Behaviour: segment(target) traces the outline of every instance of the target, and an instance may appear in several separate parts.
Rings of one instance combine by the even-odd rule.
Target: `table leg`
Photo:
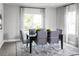
[[[30,53],[32,53],[32,38],[30,38]]]
[[[61,35],[61,49],[63,49],[63,35]]]

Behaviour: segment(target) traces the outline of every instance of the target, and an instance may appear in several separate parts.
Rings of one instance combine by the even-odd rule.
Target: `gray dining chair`
[[[62,29],[57,29],[58,33],[61,34],[62,34]]]
[[[61,41],[62,30],[63,29],[57,29],[57,31],[59,34],[59,38]]]
[[[29,34],[32,35],[36,34],[36,30],[34,29],[29,29]]]
[[[20,31],[20,39],[24,45],[25,43],[27,48],[28,47],[28,43],[30,43],[30,39],[29,39],[27,34],[23,34],[25,33],[21,30]],[[23,36],[26,35],[26,37]]]
[[[47,44],[47,31],[43,30],[41,30],[37,32],[37,43],[36,41],[37,45],[42,45]]]
[[[63,38],[62,29],[57,29],[57,31],[59,34],[59,39],[61,43],[61,49],[63,49]]]
[[[29,35],[34,35],[36,36],[31,39],[33,39],[32,42],[34,41],[35,42],[36,41],[36,37],[37,33],[36,34],[36,29],[29,29]]]
[[[50,36],[50,43],[54,44],[55,43],[59,43],[59,33],[56,31],[51,31]]]
[[[51,31],[50,36],[50,41],[49,45],[56,50],[58,50],[60,46],[59,45],[59,33],[56,31]]]
[[[35,42],[37,47],[38,48],[42,50],[45,50],[45,46],[47,45],[47,31],[45,30],[41,30],[37,32],[37,38]]]

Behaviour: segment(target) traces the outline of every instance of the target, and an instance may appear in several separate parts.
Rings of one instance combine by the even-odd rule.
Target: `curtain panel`
[[[66,35],[66,41],[67,43],[76,44],[76,4],[71,4],[73,5],[66,6],[65,15],[65,23]]]

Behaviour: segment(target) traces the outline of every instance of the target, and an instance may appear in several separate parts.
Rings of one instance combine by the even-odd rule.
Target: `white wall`
[[[4,17],[5,17],[4,21],[5,19],[4,23],[5,27],[4,25],[4,33],[5,39],[12,39],[16,37],[17,36],[19,36],[19,7],[15,5],[12,5],[4,4],[4,10],[5,14]],[[45,25],[46,30],[47,29],[56,30],[56,28],[62,28],[65,27],[61,25],[63,25],[63,18],[59,18],[61,17],[60,14],[63,16],[63,15],[62,11],[64,11],[60,9],[62,8],[58,8],[58,10],[55,9],[57,8],[46,8],[45,11],[45,23],[44,21]],[[57,18],[57,16],[58,16],[58,17]],[[57,19],[57,20],[56,21],[56,19]],[[57,26],[58,27],[56,27],[56,26]]]
[[[0,14],[2,14],[2,31],[0,28],[0,49],[3,43],[4,43],[3,36],[3,27],[4,29],[3,24],[4,26],[3,21],[4,19],[3,14],[4,10],[3,12],[3,4],[0,3]]]
[[[10,5],[4,4],[4,26],[5,24],[4,29],[4,38],[7,39],[13,39],[18,37],[19,35],[19,7],[14,5]]]
[[[56,30],[56,8],[46,8],[45,11],[45,28],[47,29]]]
[[[56,9],[56,27],[63,30],[62,32],[63,34],[63,38],[65,39],[63,39],[65,43],[66,41],[66,35],[65,22],[65,7],[59,7],[57,8]]]
[[[64,21],[65,17],[64,19],[65,15],[64,17],[65,9],[65,7],[59,7],[57,8],[56,9],[56,20],[57,24],[56,22],[56,27],[63,30],[64,32],[65,23],[65,19]]]
[[[19,36],[19,7],[15,5],[12,5],[4,4],[4,11],[5,13],[4,18],[5,16],[4,23],[5,26],[4,27],[4,38],[7,39],[13,39],[17,36]],[[46,8],[45,11],[45,28],[47,29],[56,30],[56,8]]]

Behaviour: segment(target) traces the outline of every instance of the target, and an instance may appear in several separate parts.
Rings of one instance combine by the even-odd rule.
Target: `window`
[[[26,32],[30,31],[28,30],[31,29],[35,29],[44,28],[44,22],[43,24],[44,18],[44,9],[34,8],[21,8],[21,18],[20,22],[21,26],[20,24],[20,29]]]
[[[70,11],[72,12],[68,12],[67,17],[66,23],[67,27],[67,34],[75,34],[75,30],[76,18],[76,12],[74,11]]]
[[[40,14],[24,14],[24,31],[28,31],[29,29],[36,28],[34,29],[42,28],[42,15]]]

